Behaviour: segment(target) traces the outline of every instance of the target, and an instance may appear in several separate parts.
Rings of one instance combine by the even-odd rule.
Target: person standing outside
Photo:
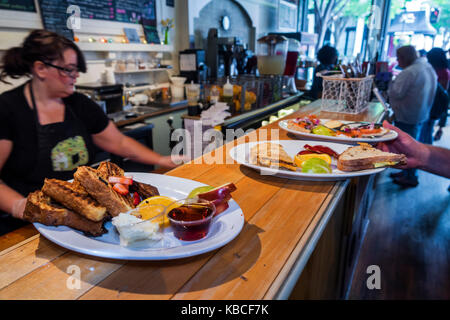
[[[446,55],[444,50],[440,48],[432,48],[427,54],[427,61],[431,64],[437,75],[439,84],[443,88],[439,89],[444,91],[443,95],[448,94],[450,83],[450,72]],[[433,129],[437,118],[431,118],[430,118],[424,127],[422,131],[422,136],[421,141],[425,143],[432,144],[433,140]],[[438,103],[447,104],[445,110],[439,117],[439,128],[434,138],[435,140],[439,140],[441,137],[443,132],[442,128],[445,127],[447,118],[448,108],[448,100],[440,99]],[[439,99],[437,94],[435,99]],[[438,108],[439,110],[442,108]],[[436,103],[437,101],[433,102]]]
[[[396,126],[410,135],[416,140],[419,136],[422,126],[429,118],[430,109],[435,96],[437,85],[437,76],[431,65],[427,62],[426,58],[419,58],[417,52],[413,46],[404,46],[397,49],[397,56],[398,64],[402,71],[389,86],[388,91],[389,102],[394,112],[395,124]],[[405,187],[414,187],[418,185],[417,169],[407,169],[398,173],[392,174],[393,182]]]

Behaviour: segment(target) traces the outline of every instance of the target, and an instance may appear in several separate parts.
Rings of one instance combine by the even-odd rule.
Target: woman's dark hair
[[[328,45],[325,45],[319,50],[317,54],[317,58],[321,64],[330,65],[335,64],[338,57],[338,52],[335,48]]]
[[[76,44],[70,40],[56,33],[45,30],[33,30],[26,38],[21,47],[14,47],[7,50],[2,59],[0,67],[0,82],[9,83],[4,79],[8,76],[14,79],[31,75],[33,65],[35,61],[49,62],[63,58],[64,51],[68,49],[72,49],[76,52],[77,58],[77,67],[80,72],[86,72],[86,63],[83,54]]]
[[[432,48],[427,54],[427,58],[428,62],[432,65],[435,70],[439,70],[448,68],[448,62],[446,56],[446,54],[444,50],[440,48]]]

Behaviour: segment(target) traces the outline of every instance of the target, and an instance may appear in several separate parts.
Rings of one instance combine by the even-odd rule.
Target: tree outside
[[[338,44],[344,32],[347,27],[355,23],[358,17],[367,17],[370,11],[371,0],[313,0],[310,4],[310,9],[314,9],[315,21],[315,31],[318,35],[317,49],[323,46],[326,33],[328,29],[333,30],[334,45]]]
[[[341,41],[346,29],[350,26],[355,25],[358,18],[365,18],[365,23],[367,26],[372,0],[313,0],[309,2],[309,9],[314,12],[314,30],[318,35],[318,41],[316,46],[316,50],[323,46],[327,30],[333,30],[333,36],[334,40],[332,44],[336,46]],[[431,8],[437,8],[440,10],[438,23],[431,24],[443,38],[443,48],[447,48],[450,43],[450,0],[423,0],[422,3],[429,4]],[[390,20],[398,13],[402,11],[407,3],[414,0],[391,0]]]

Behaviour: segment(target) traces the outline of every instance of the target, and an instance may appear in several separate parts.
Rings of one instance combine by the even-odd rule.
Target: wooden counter
[[[232,195],[245,214],[245,224],[239,236],[227,245],[210,253],[180,260],[153,262],[134,262],[103,259],[83,255],[69,251],[52,243],[33,231],[31,225],[0,238],[0,299],[276,299],[322,297],[341,297],[342,285],[346,268],[342,268],[342,260],[347,254],[340,242],[330,241],[333,234],[352,233],[347,221],[356,220],[345,210],[350,180],[338,182],[316,182],[289,180],[270,176],[261,176],[257,172],[236,164],[212,165],[189,163],[170,171],[168,175],[191,179],[212,185],[234,182],[238,188]],[[372,104],[368,111],[358,115],[347,115],[344,119],[378,121],[384,112],[380,104]],[[72,264],[81,267],[81,288],[69,289],[67,285],[71,275],[67,270]],[[294,117],[318,112],[318,101],[287,117]],[[342,119],[342,115],[326,113],[320,116],[328,118]],[[244,142],[245,136],[221,148],[226,148]],[[319,287],[332,288],[333,293],[316,292]],[[292,139],[283,131],[279,132],[280,139]],[[328,260],[335,256],[341,262],[329,264]],[[323,259],[316,255],[318,251],[327,253]],[[277,128],[276,122],[263,129]],[[334,269],[320,268],[324,263]],[[354,206],[360,206],[351,199]],[[337,280],[341,285],[334,285]]]

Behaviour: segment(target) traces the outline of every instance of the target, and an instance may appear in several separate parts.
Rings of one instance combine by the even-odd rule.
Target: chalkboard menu
[[[34,5],[34,0],[0,0],[0,9],[3,10],[13,10],[31,12],[36,12],[36,8]]]
[[[147,29],[146,36],[152,42],[158,42],[156,29],[157,25],[156,16],[156,0],[104,0],[100,1],[92,0],[38,0],[45,29],[59,33],[73,40],[73,31],[67,28],[67,19],[71,16],[67,12],[67,8],[71,5],[77,5],[80,9],[80,14],[81,18],[90,19],[96,19],[132,23],[143,23],[144,29]],[[1,3],[5,0],[0,0]]]
[[[68,4],[67,0],[39,0],[39,5],[43,23],[45,29],[51,31],[55,32],[66,37],[71,40],[75,39],[74,38],[73,30],[69,29],[67,26],[67,21],[71,14],[67,13]]]
[[[99,1],[93,0],[66,0],[65,2],[69,5],[76,5],[80,7],[81,18],[96,19],[132,23],[140,23],[142,17],[148,19],[156,19],[156,11],[155,0],[103,0]]]
[[[115,20],[115,5],[114,0],[105,0],[101,1],[85,0],[67,0],[69,5],[76,5],[80,7],[81,18],[92,19],[111,20]]]
[[[29,12],[36,12],[35,3],[34,5],[34,0],[0,0],[0,9],[13,10]]]

